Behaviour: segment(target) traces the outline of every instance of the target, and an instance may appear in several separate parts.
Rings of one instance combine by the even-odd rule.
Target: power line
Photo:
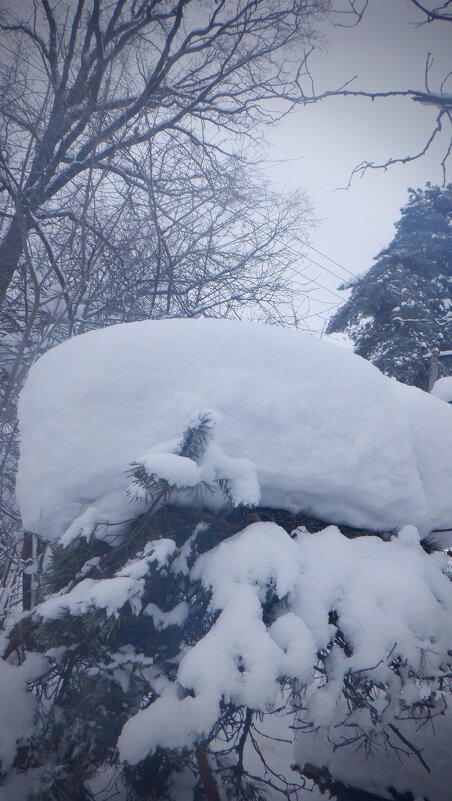
[[[336,297],[342,302],[340,303],[344,302],[345,299],[340,295],[336,292],[325,286],[314,279],[310,277],[308,283],[312,283],[323,290]],[[289,279],[292,281],[293,283],[293,279]]]
[[[344,278],[333,271],[330,270],[313,259],[309,257],[309,261],[312,265],[313,264],[323,270],[342,281],[344,281]]]
[[[344,278],[336,273],[330,270],[313,259],[309,258],[309,263],[313,264],[326,272],[344,282]],[[341,299],[342,303],[346,299],[334,291],[320,284],[316,284],[327,291],[332,294]],[[298,255],[299,258],[303,258],[301,254],[297,252],[288,246],[287,249],[295,255]],[[314,279],[310,279],[314,283],[318,283]]]
[[[306,284],[311,283],[322,289],[332,295],[338,298],[341,302],[341,303],[345,301],[345,298],[333,290],[325,286],[314,279],[309,277],[306,281]],[[303,257],[300,253],[290,246],[286,245],[286,250],[295,255],[298,259],[302,259]],[[328,269],[310,259],[311,263],[315,264],[321,269],[323,269],[343,281],[343,278],[337,275]],[[264,215],[259,212],[257,212],[260,216],[264,217]],[[299,274],[294,269],[293,274]],[[293,282],[293,278],[289,279]]]
[[[327,255],[306,241],[301,239],[302,244],[313,250],[327,260],[334,264],[348,274],[359,280],[361,278],[355,273]],[[338,275],[332,271],[311,259],[311,261],[322,269],[334,276],[343,281],[345,280],[343,276]],[[254,211],[258,214],[264,219],[266,219],[264,214],[256,209]],[[289,246],[287,249],[295,253]],[[300,257],[301,259],[301,254],[298,254]]]
[[[322,315],[326,314],[339,305],[341,305],[338,303],[334,304],[326,309],[324,309],[320,312],[312,313],[304,317],[303,320],[305,320],[309,319],[313,317],[319,317],[324,320],[327,321]]]
[[[314,279],[309,279],[309,281],[330,294],[338,298],[341,302],[345,302],[345,298],[329,288],[320,283]],[[344,282],[344,277],[339,275],[325,266],[320,264],[313,259],[309,259],[310,262],[326,272]],[[300,259],[303,259],[303,255],[290,246],[286,245],[286,249]],[[355,274],[343,267],[337,262],[336,262],[326,255],[325,257],[355,277],[358,278]],[[264,219],[266,219],[264,214],[258,210],[254,209],[255,212]],[[312,248],[322,255],[324,255],[316,249]],[[302,240],[303,244],[308,244]]]
[[[359,280],[359,276],[355,273],[342,265],[338,262],[333,259],[307,242],[303,240],[301,240],[307,247],[313,250],[320,255],[346,272]]]
[[[313,283],[320,288],[338,298],[342,303],[346,299],[333,290],[321,284],[313,278],[308,278],[309,283]],[[313,260],[310,259],[310,261],[321,269],[323,269],[343,281],[342,277],[338,276],[327,268],[324,267]],[[285,246],[287,250],[292,253],[299,258],[303,258],[301,254],[289,246]]]

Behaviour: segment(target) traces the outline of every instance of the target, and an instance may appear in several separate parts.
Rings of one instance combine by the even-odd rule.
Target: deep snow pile
[[[323,519],[377,529],[412,523],[422,531],[449,526],[452,520],[452,419],[448,407],[420,391],[384,377],[375,367],[349,352],[294,331],[240,322],[201,319],[193,320],[148,321],[111,327],[72,339],[44,355],[32,369],[21,397],[19,412],[22,442],[17,494],[25,527],[50,539],[92,532],[96,524],[131,518],[140,512],[139,503],[131,508],[127,471],[134,461],[157,466],[157,472],[186,487],[220,478],[228,479],[234,502],[308,511]],[[214,426],[213,438],[199,467],[172,454],[188,423],[208,411]]]

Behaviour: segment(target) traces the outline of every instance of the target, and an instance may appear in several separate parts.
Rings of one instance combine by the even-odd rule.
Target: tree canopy
[[[428,355],[433,347],[439,346],[443,351],[452,348],[452,183],[443,188],[428,185],[423,189],[409,189],[409,201],[401,211],[401,217],[395,225],[396,233],[390,244],[377,255],[375,264],[352,285],[350,297],[334,316],[328,326],[328,333],[345,332],[351,338],[356,353],[371,361],[386,374],[406,383],[426,389],[428,377]]]

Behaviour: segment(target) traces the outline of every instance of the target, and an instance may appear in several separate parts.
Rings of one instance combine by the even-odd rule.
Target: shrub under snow
[[[442,402],[390,380],[355,355],[292,332],[255,325],[209,320],[175,320],[119,326],[79,337],[46,354],[32,370],[20,404],[22,447],[18,494],[26,526],[56,543],[45,579],[45,596],[26,619],[18,659],[29,653],[23,666],[6,665],[22,712],[13,726],[0,723],[0,750],[6,798],[29,797],[51,800],[89,798],[86,784],[119,759],[131,798],[191,799],[197,785],[202,798],[241,799],[274,798],[280,789],[293,799],[315,767],[325,782],[336,779],[390,798],[389,786],[440,801],[449,800],[452,773],[448,753],[452,721],[447,705],[451,687],[452,585],[444,552],[426,553],[419,536],[452,523],[452,417]],[[333,524],[309,534],[308,516],[374,530],[350,539]],[[275,728],[294,739],[294,752],[281,767],[282,742],[266,745]],[[37,660],[40,668],[28,676],[26,666]]]

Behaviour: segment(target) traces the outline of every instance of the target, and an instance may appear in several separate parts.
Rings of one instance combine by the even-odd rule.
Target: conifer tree
[[[376,262],[352,287],[351,296],[330,321],[327,333],[346,332],[353,342],[356,353],[371,361],[385,373],[405,383],[427,389],[428,373],[428,353],[437,345],[443,350],[452,349],[452,183],[444,188],[427,184],[425,189],[409,189],[409,201],[402,210],[400,219],[396,224],[396,234],[391,242],[376,258]],[[442,367],[448,374],[450,365],[442,360]]]
[[[211,483],[196,479],[197,463],[203,458],[213,427],[208,413],[202,413],[188,425],[174,454],[165,454],[171,472],[181,475],[180,481],[168,479],[167,470],[152,470],[148,464],[133,463],[128,471],[130,500],[146,501],[146,513],[131,516],[130,525],[117,536],[107,523],[103,532],[74,536],[69,543],[53,545],[37,606],[10,631],[4,659],[15,653],[29,693],[16,693],[19,703],[27,703],[31,694],[38,700],[25,715],[14,764],[15,775],[23,776],[22,798],[38,801],[91,801],[90,780],[100,776],[102,798],[115,797],[114,787],[119,786],[129,801],[173,801],[181,797],[177,793],[178,774],[183,777],[183,795],[192,789],[198,801],[219,801],[219,785],[229,800],[262,801],[268,796],[262,790],[275,786],[272,779],[253,781],[243,766],[243,752],[248,736],[252,738],[256,714],[244,705],[224,702],[211,733],[192,748],[171,747],[157,749],[130,764],[118,764],[117,743],[126,720],[153,704],[167,684],[176,682],[179,655],[199,642],[210,630],[219,614],[210,609],[211,594],[189,572],[198,558],[258,518],[244,509],[233,510],[229,501],[227,514],[210,514],[202,511],[202,497],[216,493],[227,501],[232,498],[228,482],[218,474]],[[292,783],[280,778],[282,796],[303,786],[305,779]],[[270,610],[277,600],[270,587],[262,608]],[[0,789],[11,765],[2,760],[0,752]]]
[[[431,769],[416,738],[427,724],[442,724],[451,690],[450,619],[452,596],[443,563],[423,554],[415,529],[371,532],[343,526],[341,531],[305,514],[249,505],[234,483],[240,458],[230,473],[223,460],[215,459],[213,415],[202,411],[189,424],[173,452],[151,452],[129,467],[130,520],[98,524],[91,530],[67,529],[47,561],[42,594],[34,608],[5,633],[0,668],[0,796],[8,801],[101,801],[117,797],[132,801],[298,801],[301,789],[315,785],[340,801],[384,801],[378,795],[345,785],[325,769],[318,749],[327,710],[334,740],[326,739],[328,749],[347,748],[352,762],[359,750],[366,760],[382,749],[416,759],[428,774]],[[379,592],[387,573],[387,560],[397,559],[400,571],[414,557],[418,570],[414,583],[416,599],[429,610],[426,620],[408,616],[412,630],[400,645],[388,631],[385,611],[400,594],[398,585]],[[356,605],[339,572],[350,557],[349,539],[366,540],[360,571],[370,566],[380,603]],[[271,760],[285,738],[265,726],[276,718],[297,741],[296,763],[292,764],[292,751],[279,771]],[[323,563],[330,546],[340,555],[332,572]],[[408,629],[401,603],[395,616],[397,633]],[[414,796],[389,789],[395,801],[413,801]],[[381,659],[362,662],[370,643]],[[214,495],[220,501],[216,512],[202,502]],[[418,660],[420,646],[429,654],[425,665]]]

